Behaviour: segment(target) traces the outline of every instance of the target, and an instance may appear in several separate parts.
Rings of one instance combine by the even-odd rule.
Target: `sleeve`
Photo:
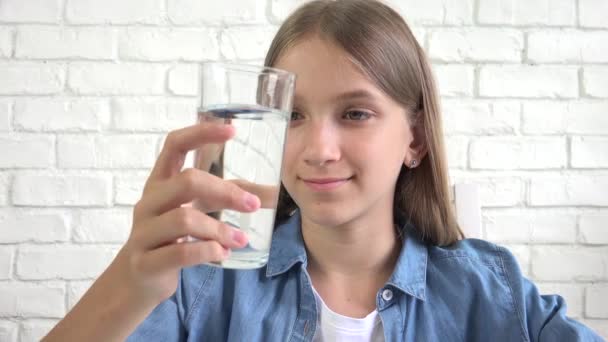
[[[176,293],[174,295],[157,306],[151,313],[136,329],[127,339],[128,342],[135,342],[170,341],[186,341],[187,334],[178,311],[178,303]]]
[[[536,286],[523,276],[515,258],[507,249],[500,247],[500,251],[506,278],[514,297],[515,305],[524,333],[529,337],[529,341],[548,342],[572,342],[576,341],[587,342],[604,341],[600,336],[583,324],[566,316],[567,306],[563,298],[558,295],[541,295]]]

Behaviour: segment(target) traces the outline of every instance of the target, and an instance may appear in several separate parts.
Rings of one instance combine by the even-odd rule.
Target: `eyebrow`
[[[339,94],[333,98],[333,100],[340,101],[350,100],[355,99],[364,99],[373,100],[377,97],[371,92],[367,90],[363,89],[357,89],[355,90],[349,91]],[[302,99],[300,95],[296,94],[294,98],[296,102],[300,102]]]

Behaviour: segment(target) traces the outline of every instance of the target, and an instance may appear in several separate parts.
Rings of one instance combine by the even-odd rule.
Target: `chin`
[[[337,206],[332,205],[328,203],[318,203],[314,205],[299,206],[301,215],[319,226],[339,226],[350,220],[352,208],[348,208],[351,210],[345,210]]]

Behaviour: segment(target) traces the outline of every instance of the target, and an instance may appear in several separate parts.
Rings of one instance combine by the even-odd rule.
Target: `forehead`
[[[344,98],[345,93],[367,93],[367,96],[382,100],[388,100],[387,96],[367,77],[344,50],[329,41],[318,38],[309,38],[301,41],[286,50],[275,63],[275,67],[290,71],[297,75],[296,88],[296,101],[311,100],[320,101],[340,98]]]

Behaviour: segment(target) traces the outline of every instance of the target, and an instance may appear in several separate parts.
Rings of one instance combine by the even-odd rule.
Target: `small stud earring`
[[[415,168],[417,165],[417,160],[413,159],[415,160],[412,160],[410,168]]]

